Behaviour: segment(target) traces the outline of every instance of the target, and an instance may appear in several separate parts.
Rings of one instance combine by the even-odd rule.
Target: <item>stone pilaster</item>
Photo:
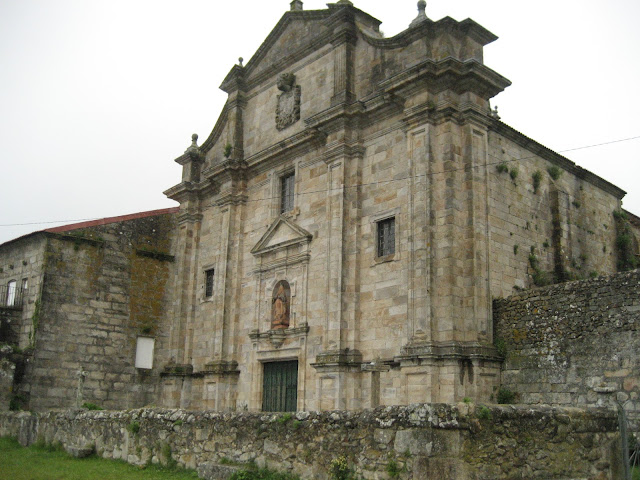
[[[334,93],[331,99],[331,104],[334,105],[342,103],[350,103],[355,99],[354,90],[355,46],[357,37],[354,12],[351,4],[346,4],[341,6],[331,18],[328,25],[333,29],[334,36],[332,40],[332,44],[334,48]]]

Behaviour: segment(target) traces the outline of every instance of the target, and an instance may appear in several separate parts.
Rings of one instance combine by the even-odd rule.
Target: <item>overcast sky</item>
[[[3,207],[0,214],[0,243],[35,230],[78,221],[175,206],[161,192],[180,182],[181,168],[172,161],[187,148],[195,131],[204,142],[214,125],[227,96],[217,88],[240,55],[247,62],[289,6],[288,0],[173,0],[0,0],[0,195]],[[512,86],[492,100],[505,123],[628,191],[623,207],[640,215],[640,124],[636,118],[640,109],[638,49],[640,45],[640,0],[546,0],[534,1],[498,0],[428,0],[427,15],[434,20],[447,16],[460,20],[470,17],[501,38],[485,48],[485,64],[512,81]],[[415,0],[355,0],[354,5],[383,21],[381,28],[389,37],[405,29],[417,13]],[[325,1],[306,0],[304,9],[325,9]],[[577,150],[567,150],[632,138],[636,139]]]

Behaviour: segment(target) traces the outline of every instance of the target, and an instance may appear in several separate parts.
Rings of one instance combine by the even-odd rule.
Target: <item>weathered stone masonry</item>
[[[322,10],[305,11],[299,2],[286,12],[247,65],[234,65],[221,86],[229,98],[209,137],[198,147],[197,140],[175,161],[182,166],[182,181],[164,193],[180,203],[176,244],[175,295],[169,315],[172,326],[170,348],[161,360],[167,364],[161,403],[170,407],[262,410],[265,364],[297,361],[296,410],[356,409],[407,403],[460,401],[466,396],[488,400],[500,380],[500,359],[493,346],[491,299],[534,284],[528,253],[536,251],[538,269],[548,277],[563,280],[592,272],[616,272],[614,213],[625,192],[501,122],[488,103],[511,83],[483,63],[483,48],[498,37],[471,20],[417,18],[408,29],[389,39],[380,34],[378,20],[343,0]],[[289,327],[272,329],[271,304],[275,285],[284,281],[291,287]],[[394,252],[384,256],[377,251],[381,223],[394,220]],[[281,209],[283,180],[295,179],[287,209]],[[206,272],[215,271],[212,295],[204,295]]]
[[[35,238],[26,243],[38,245],[32,256],[39,260],[36,288],[29,292],[19,323],[17,346],[23,349],[22,360],[26,365],[24,377],[14,379],[14,396],[22,405],[37,410],[72,407],[89,401],[110,408],[145,405],[154,402],[161,368],[143,370],[134,368],[137,338],[142,335],[155,338],[156,348],[162,348],[164,340],[168,335],[165,320],[173,260],[171,256],[175,218],[173,210],[134,215],[130,218],[64,227],[34,234]],[[2,252],[5,258],[10,254],[19,259],[22,252],[5,243]]]
[[[530,404],[547,404],[580,406],[609,404],[620,401],[636,423],[640,418],[640,269],[630,272],[539,288],[519,293],[508,298],[494,300],[494,314],[496,338],[504,340],[506,348],[506,359],[502,374],[502,385],[517,393],[519,402]]]
[[[182,168],[182,181],[164,193],[181,204],[170,212],[151,212],[37,232],[0,246],[0,286],[28,284],[21,310],[0,307],[2,340],[26,351],[27,370],[18,392],[24,408],[43,409],[72,406],[85,401],[112,408],[152,405],[223,411],[359,409],[427,402],[487,401],[500,385],[502,359],[495,348],[491,301],[537,284],[601,274],[635,266],[640,219],[621,210],[622,190],[532,140],[500,120],[489,101],[511,83],[484,64],[483,47],[498,38],[473,20],[430,19],[423,13],[404,31],[388,39],[379,30],[380,22],[345,0],[321,10],[306,11],[295,1],[247,64],[234,65],[221,86],[229,98],[208,138],[198,146],[198,136],[176,161]],[[136,341],[147,354],[145,368],[135,368]],[[625,239],[624,256],[615,249]]]
[[[70,451],[95,450],[101,456],[141,464],[149,461],[167,463],[169,455],[180,464],[199,470],[207,478],[219,480],[222,476],[205,474],[220,471],[211,467],[224,459],[242,463],[251,461],[283,471],[292,471],[307,479],[327,479],[330,462],[343,455],[362,479],[387,478],[387,469],[391,462],[395,463],[402,479],[501,480],[520,478],[562,479],[579,478],[614,480],[621,478],[621,455],[616,412],[611,410],[499,406],[489,408],[471,405],[416,404],[403,407],[386,407],[358,412],[300,412],[293,414],[224,413],[177,410],[75,411],[40,414],[0,412],[0,435],[16,435],[24,445],[39,440],[51,443],[60,442]]]

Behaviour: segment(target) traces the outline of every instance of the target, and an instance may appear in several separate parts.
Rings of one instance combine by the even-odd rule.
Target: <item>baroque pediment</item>
[[[251,251],[253,255],[259,256],[270,253],[295,245],[307,244],[311,241],[313,237],[311,233],[296,224],[290,219],[282,215],[274,221]]]
[[[328,28],[321,22],[331,14],[327,11],[307,11],[287,12],[281,19],[248,63],[246,67],[247,79],[250,79],[272,66],[283,63],[285,59],[291,56],[298,57],[297,53],[306,45],[311,44],[310,39],[316,38],[322,35]]]

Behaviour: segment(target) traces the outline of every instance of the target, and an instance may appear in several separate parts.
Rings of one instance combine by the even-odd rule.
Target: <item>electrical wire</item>
[[[301,192],[296,193],[297,196],[337,191],[345,189],[365,187],[375,185],[383,185],[394,182],[407,180],[411,178],[418,178],[446,174],[469,169],[465,166],[463,167],[445,170],[438,172],[432,172],[403,177],[345,186],[344,185],[338,188],[314,190]],[[57,223],[77,223],[77,222],[98,220],[103,217],[91,218],[33,222],[6,224],[0,224],[0,227],[5,227],[52,224]],[[640,139],[640,135],[637,136],[614,140],[596,144],[592,144],[568,149],[560,150],[555,153],[562,153],[592,148]],[[487,163],[486,166],[498,165],[500,164],[526,161],[541,157],[537,155],[533,155],[524,157]],[[279,197],[265,197],[258,199],[247,199],[247,203],[254,202],[264,202]],[[473,168],[482,167],[486,165],[478,165]]]

